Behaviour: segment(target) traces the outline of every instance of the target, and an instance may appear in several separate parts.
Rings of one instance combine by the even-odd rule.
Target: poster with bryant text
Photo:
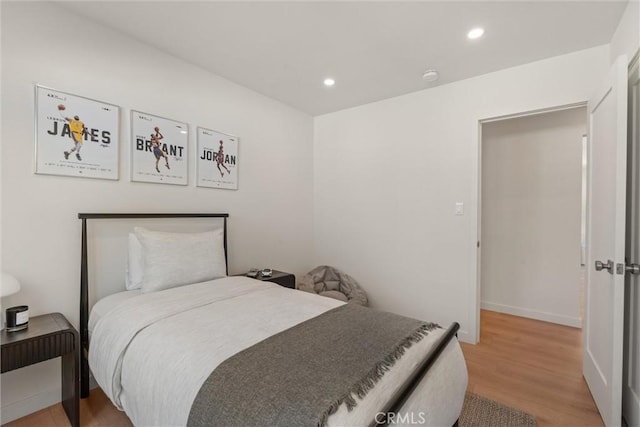
[[[132,137],[131,158],[131,180],[133,181],[182,185],[188,185],[188,124],[137,111],[132,111],[131,116]]]
[[[234,136],[199,127],[198,126],[197,133],[198,152],[196,157],[197,171],[196,185],[202,187],[229,189],[237,190],[238,186],[238,138]]]
[[[36,85],[36,156],[35,173],[43,174],[118,180],[119,139],[119,106],[51,89]]]

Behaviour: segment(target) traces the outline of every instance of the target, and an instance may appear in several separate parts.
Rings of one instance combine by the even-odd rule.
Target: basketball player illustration
[[[223,178],[224,174],[221,169],[220,166],[221,166],[226,170],[229,175],[230,171],[224,164],[223,141],[221,139],[219,142],[220,144],[219,149],[217,153],[216,158],[217,167]]]
[[[155,127],[154,130],[156,132],[151,134],[151,143],[152,147],[156,160],[155,164],[155,168],[158,173],[160,172],[158,166],[160,159],[164,157],[166,168],[170,169],[167,153],[163,151],[160,146],[160,140],[163,139],[163,135],[159,132],[159,127]]]
[[[67,151],[64,151],[64,155],[65,159],[68,159],[69,155],[75,151],[77,160],[81,161],[80,151],[82,147],[84,136],[87,132],[84,123],[80,119],[78,115],[74,115],[73,118],[67,117],[61,113],[67,108],[63,104],[59,104],[58,109],[60,114],[64,119],[65,121],[69,122],[70,136],[74,143],[74,147]]]

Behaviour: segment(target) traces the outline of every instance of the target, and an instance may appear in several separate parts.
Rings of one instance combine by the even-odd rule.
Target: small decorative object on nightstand
[[[260,274],[263,278],[267,278],[272,276],[273,272],[274,271],[270,268],[264,268],[260,273]]]
[[[73,427],[79,426],[79,389],[80,385],[79,364],[80,351],[78,332],[61,313],[53,313],[34,317],[29,320],[29,328],[18,332],[8,332],[4,329],[1,334],[1,352],[0,356],[1,372],[3,373],[57,357],[62,357],[62,405]]]
[[[295,289],[295,284],[296,280],[294,275],[290,273],[269,269],[260,270],[256,276],[249,275],[249,273],[254,273],[251,271],[245,275],[252,277],[258,280],[265,281],[273,282],[287,288]],[[271,271],[271,275],[265,275],[261,273],[266,270]]]
[[[29,310],[27,305],[22,305],[20,306],[11,307],[6,310],[6,326],[7,332],[14,332],[26,329],[28,326],[29,314]]]

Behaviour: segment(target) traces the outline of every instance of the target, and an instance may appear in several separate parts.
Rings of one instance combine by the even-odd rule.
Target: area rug
[[[535,417],[529,414],[504,405],[472,393],[467,393],[465,397],[463,408],[459,420],[459,427],[536,427],[536,422]]]

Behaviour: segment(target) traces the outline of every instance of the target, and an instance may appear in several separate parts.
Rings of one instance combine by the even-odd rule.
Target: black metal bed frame
[[[89,396],[89,371],[88,360],[89,342],[88,329],[89,307],[88,284],[88,265],[87,242],[87,220],[92,219],[151,219],[174,218],[223,218],[223,237],[226,267],[228,273],[227,238],[227,223],[228,213],[79,213],[78,218],[82,220],[82,228],[80,298],[80,338],[81,342],[80,385],[80,397],[85,398]]]
[[[88,287],[87,223],[88,219],[148,219],[171,218],[223,218],[225,259],[227,259],[227,223],[228,213],[79,213],[78,218],[82,220],[81,272],[80,313],[80,329],[81,349],[80,380],[81,398],[89,397],[89,377],[88,354],[89,348],[88,325],[89,308]],[[392,395],[387,404],[378,414],[384,414],[384,416],[376,416],[369,426],[383,426],[389,424],[389,415],[398,413],[408,398],[449,343],[457,335],[460,325],[454,321],[433,346],[431,350],[424,358],[414,371],[405,381],[399,389]]]
[[[396,391],[388,401],[387,405],[379,412],[385,415],[378,417],[377,415],[369,426],[384,426],[388,425],[390,416],[399,414],[403,405],[416,388],[436,360],[454,337],[457,337],[457,332],[460,326],[458,322],[453,322],[447,329],[434,345],[430,351],[412,373]],[[456,421],[454,427],[458,426],[458,421]]]

